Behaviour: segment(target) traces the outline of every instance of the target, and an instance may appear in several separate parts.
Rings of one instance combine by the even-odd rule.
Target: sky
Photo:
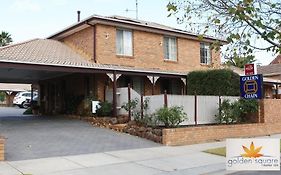
[[[0,31],[6,31],[10,33],[15,43],[37,38],[45,38],[77,22],[77,10],[81,10],[81,20],[94,14],[108,16],[117,15],[135,18],[136,15],[135,10],[135,0],[7,0],[0,0],[1,4],[0,27]],[[184,29],[184,25],[177,24],[175,17],[167,17],[168,13],[166,7],[168,0],[138,0],[138,12],[139,19],[155,22],[177,28]],[[269,64],[274,57],[271,53],[262,52],[258,52],[255,54],[258,63],[262,63],[264,65]],[[129,11],[125,12],[127,8]]]

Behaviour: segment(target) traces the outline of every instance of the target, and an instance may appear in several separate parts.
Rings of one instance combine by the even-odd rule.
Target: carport
[[[79,55],[63,44],[57,41],[51,40],[47,40],[35,39],[37,40],[32,40],[22,43],[12,45],[0,48],[0,83],[22,83],[33,84],[33,87],[37,87],[40,92],[40,82],[68,75],[75,73],[92,73],[95,71],[92,69],[86,68],[85,64],[89,63],[85,60]]]
[[[185,73],[181,73],[157,70],[153,69],[146,69],[114,65],[100,64],[96,63],[80,53],[79,54],[68,46],[59,41],[48,39],[37,39],[0,48],[0,83],[29,83],[38,86],[39,98],[41,113],[53,114],[64,113],[66,110],[66,97],[77,95],[83,96],[83,98],[90,96],[95,96],[99,100],[104,100],[105,92],[105,88],[110,87],[113,91],[113,115],[117,116],[117,102],[116,98],[117,80],[121,75],[136,76],[142,76],[153,81],[161,77],[175,78],[180,79],[185,77]],[[155,84],[154,82],[152,84],[152,90]]]
[[[105,129],[94,127],[88,123],[83,121],[66,119],[58,116],[55,117],[47,115],[39,116],[1,116],[0,112],[0,134],[7,138],[6,145],[6,156],[7,160],[19,160],[48,157],[91,153],[118,150],[158,146],[158,144],[139,138]],[[38,85],[39,96],[41,105],[56,108],[56,102],[60,96],[61,99],[63,94],[59,94],[65,89],[58,90],[58,86],[53,86],[52,81],[55,84],[64,84],[57,78],[75,75],[83,75],[91,77],[93,75],[106,75],[106,73],[115,73],[116,70],[114,66],[98,65],[87,60],[59,41],[41,39],[37,39],[26,42],[0,48],[0,83],[26,83]],[[56,93],[52,96],[46,96],[45,92],[52,92]],[[67,86],[71,86],[72,81]]]

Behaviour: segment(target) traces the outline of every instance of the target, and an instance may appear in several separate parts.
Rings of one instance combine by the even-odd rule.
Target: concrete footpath
[[[217,174],[219,175],[233,173],[225,170],[225,158],[220,156],[213,155],[202,152],[203,150],[225,146],[225,142],[215,142],[209,143],[172,147],[165,146],[117,151],[89,154],[70,156],[56,157],[19,161],[8,161],[0,163],[0,175],[21,175],[25,174],[38,175],[91,175],[95,174],[102,175],[118,175],[122,174],[131,175],[183,175],[208,174],[213,175]],[[271,137],[280,138],[280,135],[276,135]]]

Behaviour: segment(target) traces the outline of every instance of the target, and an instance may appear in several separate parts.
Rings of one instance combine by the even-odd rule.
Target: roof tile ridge
[[[13,47],[24,44],[38,40],[40,40],[40,38],[35,38],[33,39],[32,39],[21,42],[9,45],[1,47],[0,46],[0,50],[2,50]]]

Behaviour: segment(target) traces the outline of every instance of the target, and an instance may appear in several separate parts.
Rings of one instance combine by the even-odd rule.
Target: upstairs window
[[[177,61],[177,42],[176,38],[172,37],[164,37],[164,54],[165,60]]]
[[[200,63],[205,64],[211,64],[211,56],[210,45],[205,43],[201,43],[200,46]]]
[[[133,46],[132,35],[132,31],[128,30],[117,29],[116,50],[117,55],[132,56],[133,56],[133,50],[132,44]]]

